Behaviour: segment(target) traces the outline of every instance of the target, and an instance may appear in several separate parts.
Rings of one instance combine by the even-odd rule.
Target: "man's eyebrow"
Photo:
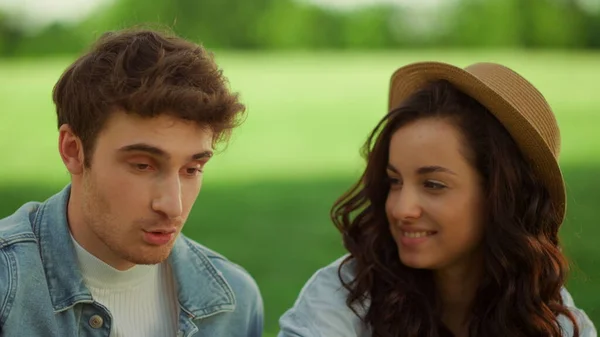
[[[167,158],[171,157],[170,156],[167,152],[155,146],[143,143],[134,143],[136,144],[132,144],[124,146],[119,149],[119,152],[144,152],[157,156]]]
[[[192,159],[195,160],[200,160],[210,158],[213,156],[213,152],[209,150],[202,152],[192,155]]]
[[[137,152],[135,151],[143,152],[167,159],[171,157],[169,153],[158,147],[144,143],[137,143],[124,146],[119,149],[119,152]],[[213,152],[209,150],[197,153],[190,156],[191,160],[200,160],[209,158],[213,156]]]

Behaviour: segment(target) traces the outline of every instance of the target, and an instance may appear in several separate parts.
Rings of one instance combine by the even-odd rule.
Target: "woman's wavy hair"
[[[558,337],[563,335],[556,316],[563,314],[574,324],[575,337],[579,336],[575,318],[564,304],[561,295],[561,289],[566,279],[568,264],[559,247],[558,233],[561,222],[556,216],[548,191],[538,178],[510,135],[487,109],[446,81],[441,80],[429,84],[386,115],[371,133],[361,151],[368,164],[360,180],[335,203],[331,211],[331,216],[338,230],[342,233],[344,245],[350,253],[339,268],[351,262],[355,277],[349,281],[339,275],[341,282],[348,291],[347,305],[371,327],[374,337],[439,337],[452,335],[443,325],[436,309],[435,290],[431,271],[412,269],[402,264],[398,257],[397,246],[390,233],[385,213],[385,204],[389,188],[385,173],[391,136],[401,127],[422,118],[443,118],[452,122],[463,134],[465,143],[472,155],[468,159],[482,177],[487,209],[484,239],[484,274],[473,304],[469,328],[470,336],[501,337]],[[357,305],[363,307],[365,315],[358,314]]]

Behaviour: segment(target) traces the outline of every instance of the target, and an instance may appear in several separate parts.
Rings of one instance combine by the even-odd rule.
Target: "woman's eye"
[[[435,181],[426,181],[424,184],[425,187],[429,189],[435,189],[437,190],[446,188],[447,187],[443,184]]]
[[[389,184],[392,185],[396,185],[401,183],[399,179],[390,177],[388,177],[386,178]]]
[[[386,179],[390,190],[397,190],[402,188],[403,182],[401,179],[391,177],[387,177]]]

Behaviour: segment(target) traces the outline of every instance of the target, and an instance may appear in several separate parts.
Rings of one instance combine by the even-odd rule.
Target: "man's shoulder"
[[[219,260],[226,261],[229,263],[233,263],[222,254],[192,239],[188,236],[181,234],[187,245],[201,253],[212,261]]]
[[[216,296],[215,301],[209,300],[214,308],[214,302],[219,300],[224,295],[228,296],[226,305],[233,311],[221,316],[221,323],[229,327],[225,329],[234,329],[227,335],[252,336],[262,336],[264,309],[263,300],[257,283],[246,269],[238,264],[233,262],[222,254],[185,236],[181,235],[182,240],[177,244],[179,248],[174,260],[180,268],[185,268],[185,276],[190,286],[188,290],[197,288],[199,284],[210,279],[213,285],[219,284],[218,288],[213,287],[216,291],[201,297],[200,301],[204,301],[212,296]],[[190,273],[191,268],[198,270],[198,275],[194,276]],[[193,290],[191,297],[198,296],[198,290]],[[191,263],[197,267],[190,267]],[[205,331],[201,329],[201,333]]]
[[[218,274],[223,277],[232,288],[238,299],[239,300],[241,296],[254,298],[252,299],[260,298],[260,291],[256,282],[249,272],[242,266],[232,261],[221,253],[218,252],[204,245],[197,242],[186,236],[183,237],[188,246],[197,254],[199,258],[204,258],[208,259],[212,266],[216,268]]]
[[[13,244],[22,242],[35,241],[35,236],[33,232],[32,224],[37,210],[42,203],[36,202],[27,202],[20,207],[13,213],[5,217],[0,219],[0,249],[3,249]]]
[[[0,327],[8,321],[10,315],[18,317],[14,312],[30,306],[32,299],[39,300],[43,293],[36,293],[45,280],[42,275],[42,265],[37,244],[38,241],[33,231],[32,224],[40,203],[30,202],[23,205],[12,214],[0,220]]]

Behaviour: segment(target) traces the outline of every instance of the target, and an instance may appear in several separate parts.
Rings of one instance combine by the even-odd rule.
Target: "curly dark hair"
[[[446,118],[463,132],[465,144],[471,148],[472,158],[467,158],[483,178],[486,208],[484,243],[484,275],[476,294],[470,316],[469,335],[491,337],[562,337],[557,315],[565,315],[573,324],[576,337],[580,335],[574,316],[563,303],[560,293],[567,276],[568,264],[560,249],[558,233],[561,222],[557,217],[549,193],[506,130],[485,107],[444,80],[431,83],[384,117],[372,132],[361,150],[367,162],[366,168],[359,181],[336,201],[331,211],[331,218],[342,235],[345,247],[350,253],[340,266],[338,276],[349,293],[346,304],[358,315],[356,304],[368,307],[362,320],[372,328],[374,337],[430,337],[453,336],[445,327],[436,308],[435,288],[432,271],[415,269],[403,265],[398,257],[397,246],[390,233],[385,211],[385,204],[389,188],[386,172],[390,139],[396,130],[416,120],[424,118]],[[341,276],[341,270],[348,262],[353,262],[354,278],[347,283]]]
[[[163,114],[170,114],[179,118],[192,121],[211,130],[214,134],[213,145],[227,139],[232,129],[240,123],[246,107],[239,102],[237,93],[229,92],[227,80],[214,61],[213,55],[202,46],[178,37],[166,30],[150,29],[137,27],[117,31],[104,33],[89,50],[68,67],[54,87],[53,98],[56,108],[59,127],[67,123],[82,141],[86,166],[90,165],[90,160],[97,135],[111,114],[118,110],[144,117],[151,117]]]

